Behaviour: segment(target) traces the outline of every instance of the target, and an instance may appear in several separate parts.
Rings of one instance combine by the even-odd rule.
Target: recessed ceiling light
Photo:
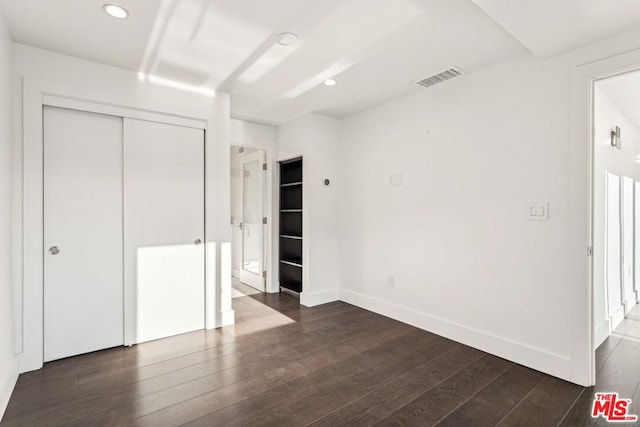
[[[335,86],[337,83],[338,82],[334,79],[328,79],[324,81],[324,85],[329,86]]]
[[[284,32],[277,35],[277,43],[283,46],[291,46],[297,43],[298,39],[297,35],[289,32]]]
[[[119,19],[123,19],[127,18],[129,14],[127,10],[120,6],[112,4],[104,4],[103,7],[106,13],[115,18]]]

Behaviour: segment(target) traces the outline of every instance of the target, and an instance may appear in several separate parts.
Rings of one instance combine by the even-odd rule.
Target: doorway
[[[640,71],[634,71],[594,81],[593,90],[593,292],[593,345],[600,353],[613,349],[615,345],[625,334],[620,332],[629,316],[633,316],[633,311],[640,298],[640,108]]]
[[[266,154],[264,150],[255,148],[232,146],[230,167],[231,171],[231,214],[232,236],[232,284],[233,288],[232,296],[236,297],[265,292],[267,271],[265,262],[266,246],[265,238],[267,225],[266,204]]]

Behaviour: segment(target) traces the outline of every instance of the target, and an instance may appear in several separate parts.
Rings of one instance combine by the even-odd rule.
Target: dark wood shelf
[[[296,267],[302,268],[303,266],[300,264],[288,261],[283,260],[279,261],[284,264]]]
[[[282,235],[279,237],[287,239],[291,239],[302,240],[302,236],[296,236],[286,235]]]
[[[279,279],[281,288],[299,293],[303,290],[302,275],[303,264],[302,259],[303,235],[302,231],[303,205],[303,178],[302,159],[298,158],[280,163],[280,220]]]

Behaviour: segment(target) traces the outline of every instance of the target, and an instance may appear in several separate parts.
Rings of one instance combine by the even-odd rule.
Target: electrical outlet
[[[390,288],[395,288],[395,277],[393,276],[388,276],[387,281],[387,286]]]

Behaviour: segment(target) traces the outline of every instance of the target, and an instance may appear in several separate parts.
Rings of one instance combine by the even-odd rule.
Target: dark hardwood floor
[[[21,375],[3,419],[2,426],[91,426],[114,425],[159,426],[185,425],[196,426],[332,426],[371,425],[506,426],[605,425],[604,419],[592,420],[589,413],[595,390],[617,391],[624,397],[633,397],[632,413],[640,415],[640,309],[636,308],[611,337],[598,350],[598,386],[586,389],[339,301],[314,308],[301,307],[291,295],[256,295],[234,298],[237,325],[210,331],[200,331],[126,348],[115,348],[49,363],[41,370]]]

